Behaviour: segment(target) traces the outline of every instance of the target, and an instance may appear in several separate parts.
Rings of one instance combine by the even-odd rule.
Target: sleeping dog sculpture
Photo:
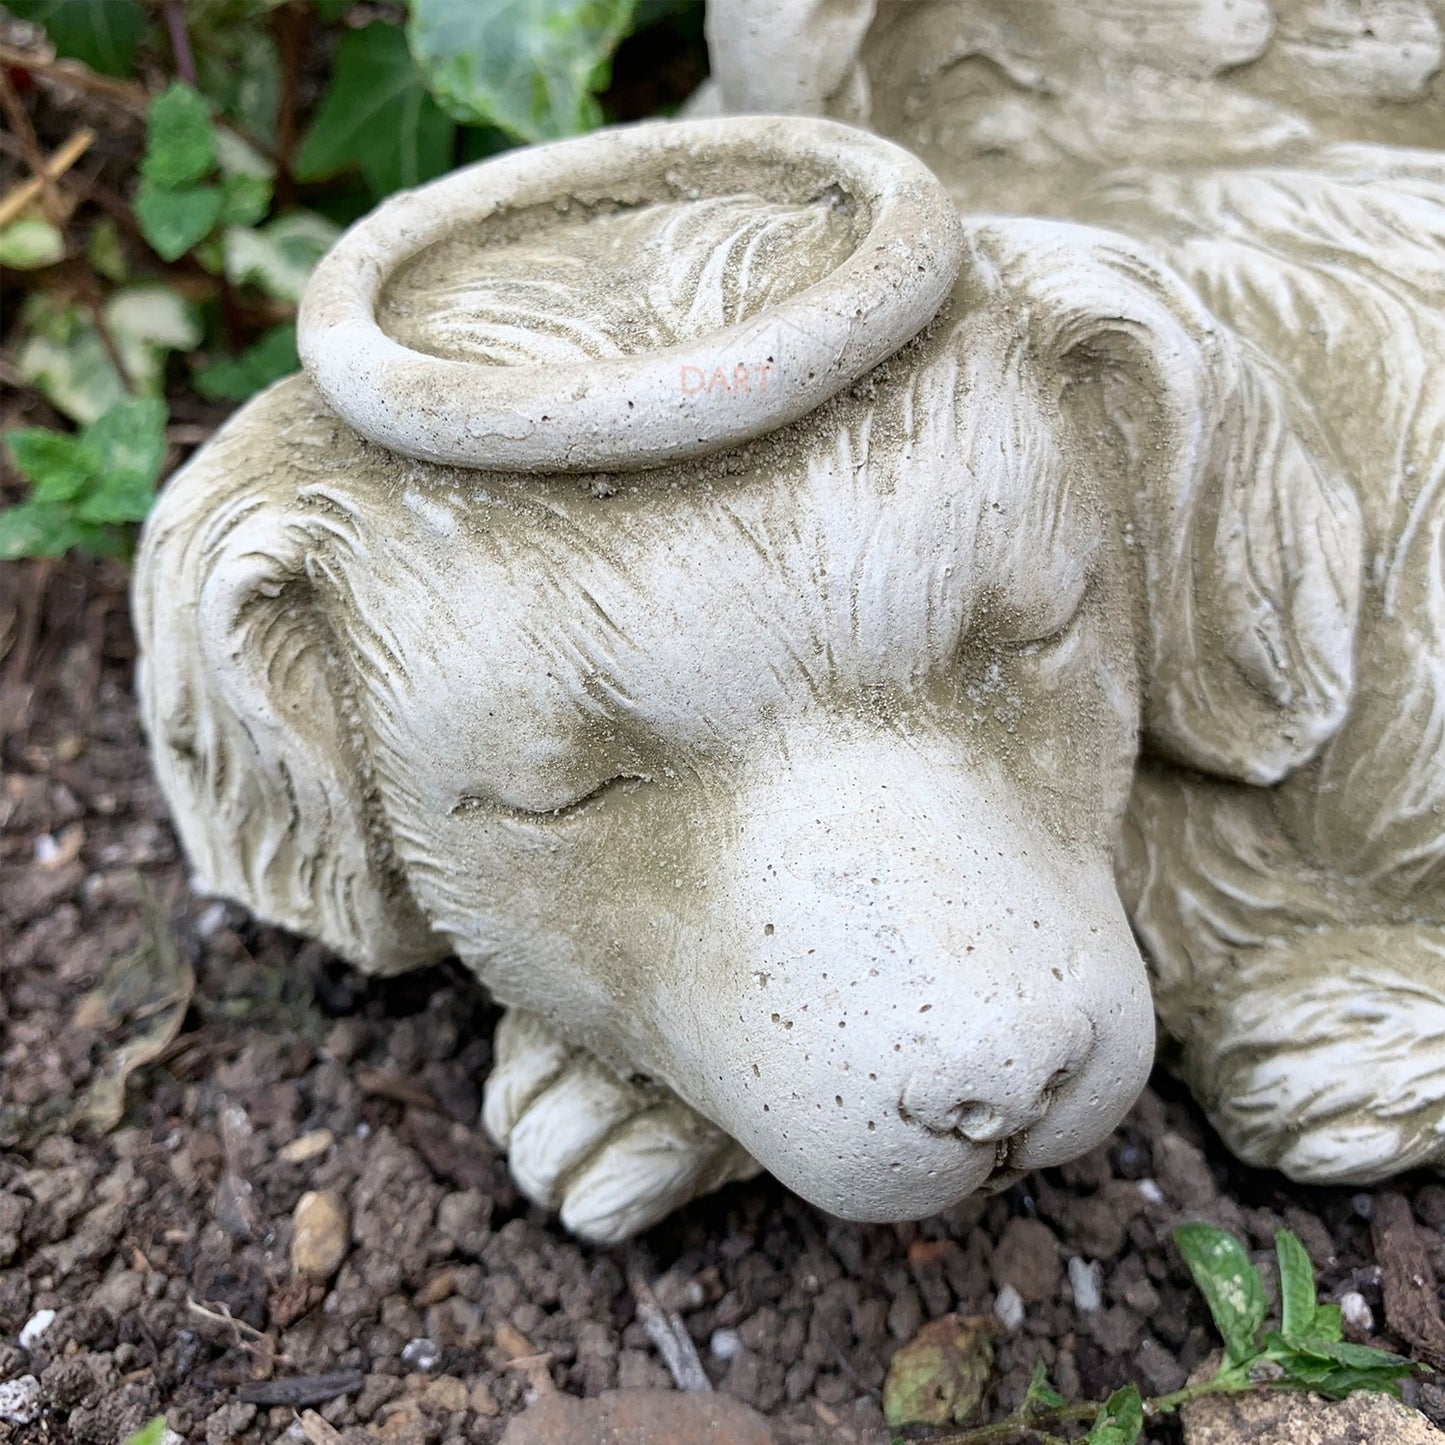
[[[901,146],[825,117],[708,117],[622,129],[503,156],[390,200],[349,232],[312,277],[299,325],[305,371],[254,400],[169,484],[147,526],[135,580],[142,706],[157,768],[199,883],[385,974],[457,954],[505,1006],[484,1113],[522,1188],[582,1236],[613,1241],[760,1165],[819,1206],[851,1219],[908,1219],[1093,1147],[1113,1130],[1149,1074],[1157,1009],[1177,1062],[1238,1154],[1308,1180],[1362,1180],[1445,1159],[1445,163],[1429,150],[1324,144],[1303,120],[1221,165],[1095,166],[1021,218],[973,139],[943,179]],[[845,24],[808,54],[847,62],[768,103],[869,116],[888,101],[886,66],[867,72],[870,6],[791,6],[798,23]],[[714,6],[715,109],[734,104],[752,30]]]

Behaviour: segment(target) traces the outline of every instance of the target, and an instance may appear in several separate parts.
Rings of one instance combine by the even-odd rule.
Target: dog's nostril
[[[971,1141],[979,1143],[997,1142],[1012,1132],[1008,1121],[998,1109],[979,1101],[963,1101],[956,1105],[950,1112],[954,1120],[952,1127]]]
[[[1030,1109],[1004,1108],[978,1100],[964,1100],[945,1105],[936,1104],[907,1090],[897,1109],[901,1119],[918,1125],[934,1134],[959,1136],[977,1144],[999,1143],[1038,1122],[1048,1108],[1049,1096],[1044,1093]]]

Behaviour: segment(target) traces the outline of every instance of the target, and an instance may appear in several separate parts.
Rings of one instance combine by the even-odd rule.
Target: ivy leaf
[[[360,168],[377,199],[440,175],[450,164],[455,127],[430,96],[400,30],[380,21],[343,36],[337,48],[331,82],[294,158],[293,171],[299,181],[320,180],[352,167]]]
[[[468,124],[494,124],[529,142],[586,132],[602,123],[601,111],[593,93],[608,85],[612,53],[631,27],[635,0],[492,0],[486,4],[457,4],[455,0],[410,0],[409,43],[433,93],[453,118]]]
[[[110,281],[121,283],[128,278],[129,268],[118,225],[111,216],[103,216],[98,220],[91,233],[86,250],[87,260],[96,272]]]
[[[19,469],[32,480],[31,494],[19,505],[0,512],[0,558],[59,555],[75,546],[98,552],[116,550],[115,524],[140,521],[150,508],[166,450],[166,407],[159,399],[129,398],[122,400],[77,435],[32,428],[6,433],[5,441]]]
[[[72,507],[65,503],[43,502],[30,498],[12,507],[0,509],[0,561],[10,561],[23,557],[58,557],[73,548],[82,548],[99,556],[117,551],[112,535],[105,528],[81,522],[75,515]]]
[[[87,311],[78,305],[61,303],[39,291],[27,299],[19,320],[25,338],[16,355],[16,367],[24,379],[36,385],[57,408],[80,423],[92,422],[132,390],[151,395],[160,391],[166,354],[173,350],[189,351],[199,345],[202,332],[192,308],[177,293],[160,284],[121,288],[107,300],[101,310],[125,370],[125,378],[118,375]]]
[[[172,263],[204,239],[216,225],[221,215],[224,197],[220,188],[211,185],[179,187],[163,186],[143,176],[137,192],[134,210],[144,237],[162,259]]]
[[[242,173],[228,176],[222,182],[222,199],[219,217],[220,224],[227,226],[250,226],[261,220],[269,210],[272,196],[272,183],[268,177]]]
[[[225,233],[224,268],[233,285],[253,284],[275,299],[297,303],[311,271],[340,234],[340,228],[314,212],[298,211],[279,217],[258,229],[232,228]]]
[[[1174,1239],[1208,1307],[1226,1347],[1227,1360],[1235,1365],[1257,1354],[1256,1336],[1266,1317],[1267,1307],[1262,1281],[1238,1241],[1228,1233],[1203,1223],[1184,1224],[1174,1231]]]
[[[91,462],[93,484],[77,507],[78,518],[91,523],[120,523],[141,521],[150,509],[166,451],[167,405],[158,398],[134,398],[121,401],[85,429],[79,441]]]
[[[31,496],[37,500],[63,502],[73,498],[84,488],[90,477],[90,460],[78,438],[70,434],[37,427],[14,430],[6,433],[4,439],[16,467],[32,484]]]
[[[208,400],[245,400],[275,381],[298,370],[300,366],[294,323],[272,328],[234,360],[218,360],[195,371],[196,390]]]
[[[142,176],[162,187],[183,187],[200,180],[214,167],[216,159],[216,136],[206,101],[191,86],[177,81],[152,101],[147,112],[147,135],[145,153],[140,165]]]
[[[47,220],[38,216],[22,216],[0,228],[0,265],[17,270],[35,269],[54,264],[64,258],[66,248],[64,238],[60,230]]]
[[[1291,1231],[1281,1230],[1276,1233],[1275,1240],[1279,1269],[1281,1304],[1281,1332],[1287,1340],[1298,1340],[1312,1333],[1316,1302],[1316,1290],[1312,1263],[1301,1241]]]
[[[146,28],[145,11],[135,0],[5,0],[5,8],[18,19],[43,25],[60,57],[79,60],[95,71],[128,78],[133,73],[135,49]]]

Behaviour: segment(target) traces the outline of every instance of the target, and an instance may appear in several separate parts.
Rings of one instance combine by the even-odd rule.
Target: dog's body
[[[585,1232],[611,1239],[759,1160],[823,1206],[862,1218],[926,1213],[1011,1170],[1064,1159],[1104,1137],[1140,1087],[1153,1055],[1148,992],[1111,869],[1155,966],[1156,999],[1188,1072],[1236,1149],[1309,1178],[1361,1178],[1445,1157],[1445,950],[1441,950],[1445,699],[1441,533],[1445,508],[1445,169],[1438,157],[1363,148],[1319,151],[1305,164],[1128,180],[1078,224],[973,219],[954,297],[930,329],[860,384],[785,431],[708,461],[607,480],[469,473],[411,463],[357,439],[298,378],[257,399],[167,490],[149,527],[137,583],[145,716],[188,849],[205,884],[386,971],[456,951],[509,1007],[487,1109],[525,1187]],[[419,323],[418,348],[515,346],[518,285],[544,356],[607,354],[610,321],[569,329],[579,293],[544,259],[537,279],[461,278]],[[689,286],[706,286],[706,257],[747,228],[794,225],[744,201],[691,234],[641,218],[643,231],[698,250]]]

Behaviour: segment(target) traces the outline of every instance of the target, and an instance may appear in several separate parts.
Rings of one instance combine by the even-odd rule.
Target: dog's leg
[[[559,1211],[567,1230],[597,1243],[612,1244],[644,1230],[692,1198],[757,1173],[759,1167],[736,1142],[663,1087],[624,1081],[584,1051],[567,1046],[536,1014],[508,1009],[496,1031],[494,1068],[486,1085],[483,1118],[489,1133],[509,1152],[509,1165],[520,1190],[533,1201]]]
[[[1161,1022],[1177,1044],[1173,1059],[1231,1150],[1248,1163],[1277,1168],[1303,1183],[1368,1182],[1420,1165],[1445,1165],[1445,929],[1435,923],[1397,921],[1330,872],[1315,869],[1280,827],[1269,794],[1151,767],[1142,770],[1131,805],[1120,869],[1121,887],[1153,969]]]
[[[1366,926],[1305,931],[1241,955],[1236,988],[1221,991],[1211,1002],[1209,1027],[1195,1030],[1183,1053],[1183,1070],[1231,1149],[1246,1162],[1279,1168],[1297,1181],[1313,1183],[1370,1183],[1409,1168],[1445,1164],[1445,934],[1437,925]]]

